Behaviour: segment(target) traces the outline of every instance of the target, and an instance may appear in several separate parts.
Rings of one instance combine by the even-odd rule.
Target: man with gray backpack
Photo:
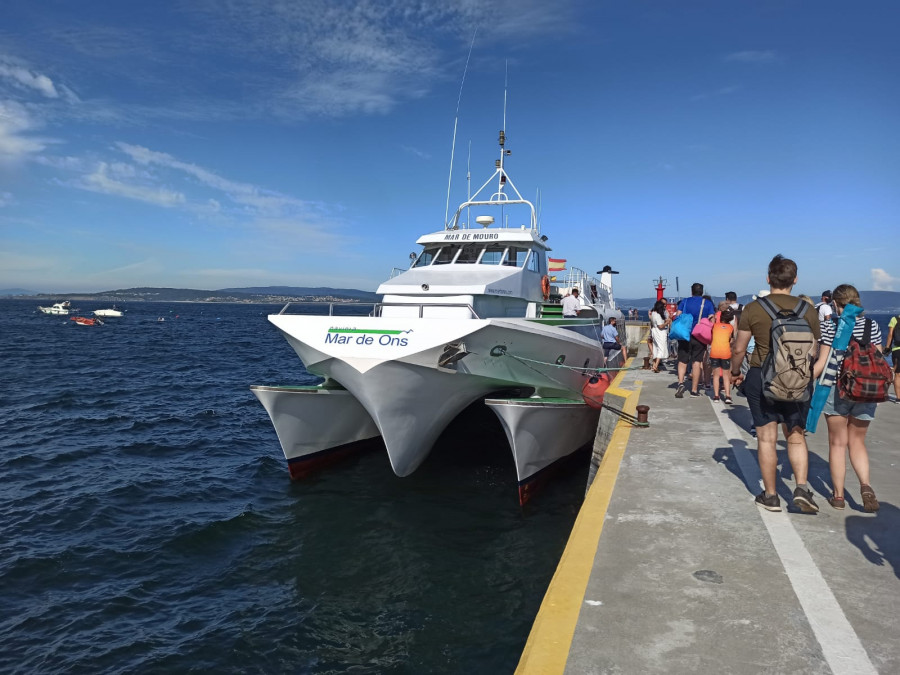
[[[746,305],[741,316],[731,362],[733,382],[735,386],[745,379],[743,388],[756,429],[758,444],[758,460],[765,490],[755,498],[759,506],[770,511],[782,511],[776,488],[777,455],[776,446],[779,424],[785,425],[789,459],[796,483],[792,501],[802,512],[813,513],[819,511],[807,482],[808,466],[808,451],[804,431],[813,388],[813,369],[820,332],[818,316],[814,307],[790,293],[797,280],[797,266],[795,262],[778,254],[769,262],[767,279],[771,290],[770,294]],[[752,336],[756,344],[745,378],[738,370]]]

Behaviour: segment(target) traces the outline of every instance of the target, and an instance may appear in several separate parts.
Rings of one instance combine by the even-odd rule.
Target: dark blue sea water
[[[265,317],[278,306],[202,304],[131,304],[125,319],[109,319],[101,327],[80,327],[65,318],[38,314],[32,301],[0,301],[0,362],[5,382],[0,404],[0,673],[228,672],[233,673],[512,673],[582,500],[588,461],[548,486],[524,511],[518,506],[514,466],[498,424],[478,416],[441,442],[420,470],[404,480],[393,475],[384,451],[373,450],[304,482],[292,483],[271,422],[248,388],[250,384],[298,384],[308,379],[298,359]],[[100,305],[81,302],[84,315]]]

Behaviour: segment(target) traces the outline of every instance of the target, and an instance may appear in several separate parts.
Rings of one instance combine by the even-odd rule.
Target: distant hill
[[[354,289],[340,289],[328,287],[301,287],[279,286],[269,286],[265,287],[227,288],[215,292],[232,294],[236,293],[252,295],[308,296],[328,296],[355,298],[368,301],[375,301],[378,297],[375,293]]]
[[[274,303],[290,301],[324,301],[377,302],[380,298],[376,293],[354,289],[322,287],[265,286],[261,287],[228,288],[216,290],[186,289],[158,287],[143,287],[111,290],[95,293],[39,293],[17,288],[0,290],[0,297],[32,298],[43,301],[78,300],[88,300],[108,302],[225,302]],[[867,311],[881,313],[900,313],[900,292],[890,291],[860,291],[861,301]],[[617,298],[617,305],[623,309],[636,308],[640,310],[649,310],[655,302],[655,297],[638,298]],[[753,295],[741,295],[738,299],[743,305],[752,301]],[[717,303],[724,298],[713,296],[713,301]],[[815,296],[812,301],[818,302],[821,297]]]
[[[860,299],[865,309],[870,312],[883,313],[900,313],[900,292],[892,291],[860,291]],[[655,297],[633,299],[627,298],[616,298],[618,307],[625,309],[631,308],[644,309],[650,309],[656,301]],[[738,303],[747,304],[753,300],[753,295],[743,295],[738,297]],[[821,301],[821,295],[812,297],[814,303]],[[725,298],[713,296],[713,300],[717,303]]]
[[[870,312],[889,313],[900,313],[900,292],[888,291],[860,291],[860,299],[864,308]]]
[[[28,297],[45,301],[78,300],[112,302],[222,302],[277,303],[289,301],[317,301],[376,302],[379,296],[374,293],[350,289],[292,287],[270,287],[222,289],[217,290],[188,289],[157,287],[143,287],[111,290],[95,293],[69,293],[17,295],[16,297]]]

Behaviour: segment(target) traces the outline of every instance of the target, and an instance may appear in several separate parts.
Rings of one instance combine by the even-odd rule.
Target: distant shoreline
[[[254,299],[146,299],[142,298],[128,299],[119,298],[115,300],[110,299],[61,294],[50,296],[0,296],[0,300],[5,300],[44,303],[50,303],[64,301],[102,303],[108,304],[113,303],[123,305],[130,303],[141,304],[163,303],[176,304],[258,304],[276,305],[291,303],[314,303],[357,304],[363,305],[380,302],[376,300],[366,300],[347,298],[296,298],[280,300]]]

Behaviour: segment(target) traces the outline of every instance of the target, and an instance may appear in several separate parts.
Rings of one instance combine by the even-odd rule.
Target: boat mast
[[[467,168],[467,203],[471,201],[471,171],[470,167],[471,159],[471,139],[468,143]],[[466,226],[469,227],[471,222],[471,207],[467,207],[466,219]],[[445,214],[445,222],[447,215],[449,214]]]
[[[502,127],[499,134],[500,158],[497,163],[498,173],[498,189],[497,193],[502,203],[504,197],[504,187],[507,181],[507,177],[504,167],[504,158],[511,153],[505,149],[505,145],[506,139],[505,134],[507,110],[508,78],[508,59],[505,65],[504,95],[503,112],[503,120]],[[501,203],[501,227],[505,226],[505,208]]]
[[[448,186],[444,220],[445,224],[445,229],[449,229],[449,207],[451,188],[453,166],[455,150],[455,145],[462,92],[472,51],[477,33],[477,28],[475,28],[466,61],[463,75],[459,92],[453,132],[451,150],[450,169],[448,177]]]

